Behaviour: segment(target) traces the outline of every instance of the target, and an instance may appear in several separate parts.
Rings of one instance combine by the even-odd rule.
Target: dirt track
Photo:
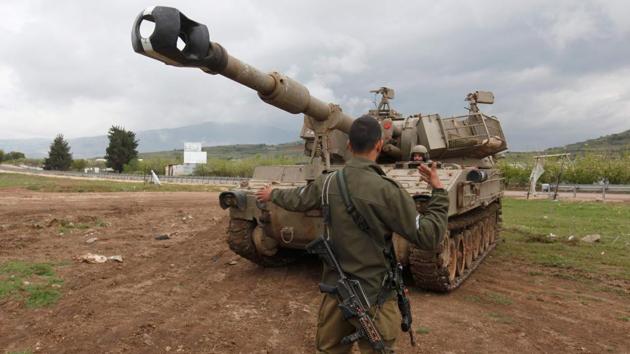
[[[312,259],[288,268],[262,269],[232,254],[224,241],[228,214],[219,208],[215,193],[157,193],[47,194],[15,190],[0,192],[0,261],[21,260],[62,263],[56,269],[64,281],[62,298],[56,305],[41,309],[29,309],[15,300],[0,300],[0,353],[26,350],[48,353],[147,353],[170,352],[194,353],[313,353],[317,311],[320,299],[316,286],[319,276],[319,264]],[[405,335],[399,339],[399,351],[424,353],[503,352],[630,352],[630,323],[618,320],[621,313],[630,313],[630,299],[619,295],[595,291],[579,283],[539,274],[546,271],[526,264],[502,261],[492,256],[460,289],[449,295],[439,295],[412,290],[412,301],[416,328],[423,328],[417,336],[419,347],[412,349]],[[86,264],[74,261],[72,257],[88,252],[108,255],[121,254],[125,263]],[[65,230],[63,236],[55,219],[90,225],[88,229]],[[157,241],[155,235],[174,232],[170,240]],[[99,237],[92,245],[84,242],[88,237]]]

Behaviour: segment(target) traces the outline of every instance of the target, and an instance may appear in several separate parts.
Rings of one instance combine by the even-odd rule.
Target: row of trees
[[[630,153],[625,153],[618,156],[605,156],[594,154],[589,154],[579,157],[571,163],[564,166],[561,177],[561,183],[588,184],[596,183],[606,180],[612,184],[630,184]],[[533,163],[520,164],[510,163],[506,161],[500,161],[499,166],[503,173],[506,184],[512,187],[524,187],[528,185],[530,173],[533,167]],[[555,183],[559,171],[561,167],[559,162],[550,160],[545,163],[545,172],[539,180],[539,183]]]
[[[12,161],[22,159],[24,159],[26,155],[21,152],[12,151],[8,153],[6,153],[2,150],[0,150],[0,162],[7,161]]]
[[[123,171],[125,166],[137,158],[138,154],[137,149],[138,145],[138,141],[135,137],[135,133],[118,126],[112,126],[108,132],[109,145],[106,149],[106,166],[110,167],[119,173]],[[44,161],[43,168],[47,170],[57,170],[64,171],[69,170],[72,166],[76,169],[84,169],[87,165],[85,160],[80,160],[74,161],[72,155],[70,145],[63,135],[59,134],[55,138],[50,146],[48,156]]]

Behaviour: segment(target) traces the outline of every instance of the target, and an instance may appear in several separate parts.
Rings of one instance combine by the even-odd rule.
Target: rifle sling
[[[337,185],[346,208],[346,210],[352,218],[355,224],[372,239],[372,240],[376,247],[376,239],[373,239],[374,235],[367,221],[355,206],[350,197],[345,176],[344,167],[336,174]],[[392,270],[389,270],[383,282],[383,286],[377,296],[377,305],[380,306],[387,300],[388,290],[395,290],[390,286],[388,287],[386,283],[390,283],[391,279],[390,279]],[[392,250],[384,253],[390,263],[394,260],[389,257],[393,257]]]
[[[392,246],[392,250],[384,250],[384,255],[388,260],[392,267],[387,273],[383,281],[382,287],[377,296],[377,307],[382,306],[387,300],[389,294],[388,290],[393,290],[397,292],[399,303],[399,308],[402,316],[403,310],[401,307],[401,299],[406,297],[402,276],[401,274],[398,274],[399,278],[394,274],[397,270],[395,251]],[[348,190],[344,172],[345,168],[341,168],[336,175],[338,188],[348,212],[357,226],[368,235],[376,246],[376,239],[366,220],[352,202]],[[412,346],[415,346],[415,340],[413,334],[413,330],[409,328],[405,331],[409,332]],[[411,313],[409,312],[409,326],[411,323]]]
[[[344,169],[341,169],[337,174],[337,184],[344,203],[347,211],[352,218],[356,225],[364,232],[370,234],[371,230],[366,220],[353,203],[350,197],[347,186]]]

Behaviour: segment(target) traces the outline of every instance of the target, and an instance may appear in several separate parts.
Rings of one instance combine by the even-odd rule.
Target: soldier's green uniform
[[[381,285],[391,263],[385,256],[384,250],[392,250],[392,232],[397,233],[422,249],[427,250],[435,250],[441,242],[447,226],[448,197],[444,190],[433,190],[432,196],[423,215],[417,213],[414,200],[394,181],[386,177],[381,168],[373,161],[356,156],[345,165],[345,174],[348,191],[354,204],[366,220],[372,230],[370,235],[359,229],[346,209],[335,180],[329,186],[329,201],[331,216],[330,243],[342,268],[351,278],[359,280],[372,304],[376,304],[381,290]],[[344,336],[354,332],[354,327],[344,320],[336,306],[336,300],[329,295],[325,295],[319,312],[317,343],[318,351],[326,353],[348,353],[351,345],[342,346],[339,342]],[[303,187],[292,189],[273,189],[271,196],[272,202],[285,209],[292,211],[304,211],[321,208],[322,187],[325,176],[321,176],[314,181]],[[400,316],[397,311],[393,291],[387,289],[384,297],[381,293],[380,299],[387,299],[380,309],[371,309],[377,312],[375,323],[386,343],[392,346],[400,330]],[[336,272],[325,265],[322,282],[334,286],[337,279]],[[359,346],[363,353],[370,348],[366,341],[360,341]]]

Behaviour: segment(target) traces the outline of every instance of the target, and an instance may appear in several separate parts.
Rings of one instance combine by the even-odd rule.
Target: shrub
[[[630,154],[627,153],[620,156],[588,154],[578,157],[571,163],[565,162],[560,180],[561,183],[587,184],[597,183],[603,180],[607,180],[612,184],[630,184]],[[522,187],[527,186],[533,163],[523,164],[517,164],[501,161],[498,165],[504,176],[507,185],[513,187]],[[538,181],[540,183],[556,183],[557,174],[561,166],[561,161],[549,159],[545,164],[545,172]]]
[[[88,162],[84,159],[76,159],[78,160],[73,160],[71,165],[71,169],[74,170],[83,172],[86,167],[88,166]]]
[[[217,176],[240,177],[252,177],[255,167],[259,166],[280,165],[294,165],[301,160],[297,158],[282,155],[276,156],[262,156],[258,155],[254,157],[243,159],[225,159],[211,158],[206,165],[198,165],[193,173],[198,176]]]
[[[165,173],[165,167],[168,165],[182,163],[177,159],[149,158],[151,159],[144,159],[141,161],[137,159],[131,160],[128,164],[124,165],[123,170],[126,173],[149,174],[152,169],[156,174],[161,175]]]
[[[15,160],[24,159],[26,158],[24,153],[20,152],[12,151],[11,152],[4,154],[3,161],[8,161]]]

